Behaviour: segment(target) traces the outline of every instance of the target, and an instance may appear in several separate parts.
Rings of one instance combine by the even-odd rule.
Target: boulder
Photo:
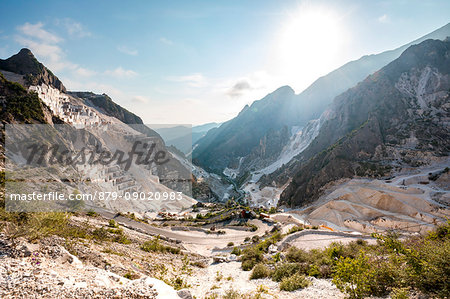
[[[189,290],[186,289],[182,289],[178,291],[177,294],[180,298],[185,299],[193,299],[193,298]]]

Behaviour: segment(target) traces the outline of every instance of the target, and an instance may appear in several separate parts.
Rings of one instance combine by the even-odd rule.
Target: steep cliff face
[[[48,69],[41,63],[37,60],[29,49],[24,48],[18,53],[5,60],[0,59],[0,70],[3,70],[24,76],[24,81],[27,86],[34,85],[46,84],[55,88],[63,92],[67,91],[62,82]]]
[[[292,181],[281,195],[281,202],[290,206],[300,206],[313,201],[319,197],[322,189],[326,184],[340,179],[358,176],[379,177],[388,175],[392,169],[408,166],[414,167],[429,163],[437,156],[449,155],[450,147],[450,131],[449,127],[450,113],[450,41],[427,40],[418,45],[410,47],[397,59],[356,86],[336,98],[327,120],[323,125],[317,137],[304,152],[297,157],[296,161],[265,178],[266,182],[277,180],[279,184],[283,184],[293,175]]]

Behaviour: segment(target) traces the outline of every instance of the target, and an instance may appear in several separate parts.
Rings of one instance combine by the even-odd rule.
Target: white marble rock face
[[[100,124],[101,120],[98,114],[92,109],[83,105],[75,105],[71,103],[67,95],[52,87],[45,84],[38,86],[30,86],[29,90],[37,93],[39,97],[50,109],[55,115],[59,117],[65,122],[75,126],[76,127],[81,127]]]

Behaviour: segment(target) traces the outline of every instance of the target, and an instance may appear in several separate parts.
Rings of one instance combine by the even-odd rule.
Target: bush
[[[285,291],[294,291],[299,289],[309,287],[310,283],[304,276],[297,273],[289,277],[284,277],[281,282],[280,285],[280,290]]]
[[[238,247],[234,247],[232,251],[231,250],[231,254],[235,254],[237,256],[241,255],[241,251],[242,252],[240,248]]]
[[[110,219],[108,225],[109,227],[113,228],[117,228],[118,226],[118,224],[114,221],[116,220]]]
[[[232,242],[230,242],[226,245],[229,247],[234,246],[234,243]]]
[[[144,251],[149,252],[163,252],[161,253],[169,252],[175,254],[179,254],[181,251],[181,249],[176,247],[166,246],[162,244],[160,244],[159,239],[159,237],[155,237],[152,241],[147,241],[141,245],[141,249]]]
[[[222,299],[241,299],[245,296],[244,295],[237,291],[232,289],[228,289],[222,297]]]
[[[250,279],[257,279],[269,277],[271,273],[270,272],[270,271],[264,264],[260,263],[254,267],[252,272],[250,276]]]
[[[289,230],[287,234],[292,234],[296,232],[303,231],[304,229],[304,228],[299,226],[295,226],[293,227]]]
[[[95,217],[99,215],[95,212],[96,211],[91,210],[90,210],[85,214],[90,217]]]
[[[394,288],[390,294],[391,299],[406,299],[410,298],[409,295],[409,288]]]
[[[296,248],[297,247],[290,247],[288,250],[287,254],[286,252],[286,257],[287,261],[292,262],[300,262],[298,263],[306,262],[308,258],[308,255],[304,250]]]
[[[130,280],[132,280],[139,279],[139,275],[135,273],[129,272],[128,272],[123,276],[126,278]]]
[[[321,277],[321,273],[319,267],[316,265],[310,265],[309,270],[308,268],[308,273],[306,273],[310,276],[317,277],[315,278]]]
[[[179,277],[174,277],[170,282],[169,284],[176,290],[180,290],[181,289],[190,287],[190,286],[183,278]]]
[[[269,246],[276,243],[282,239],[280,232],[275,232],[273,235],[267,238],[263,241],[258,244],[257,244],[256,248],[261,251],[266,252],[268,251]]]
[[[370,284],[373,274],[370,268],[369,259],[362,251],[359,256],[355,259],[341,257],[336,265],[335,272],[333,278],[333,282],[337,287],[341,291],[348,294],[352,298],[362,298],[370,295],[371,288]]]
[[[256,263],[250,260],[246,260],[241,263],[241,266],[244,271],[248,271],[252,270]]]
[[[242,252],[241,262],[242,260],[242,268],[244,271],[248,271],[252,269],[257,264],[263,261],[263,253],[255,247],[251,247],[246,249]]]
[[[278,282],[282,281],[283,278],[291,276],[297,273],[301,270],[300,264],[294,263],[284,263],[282,264],[277,266],[272,274],[272,280]]]

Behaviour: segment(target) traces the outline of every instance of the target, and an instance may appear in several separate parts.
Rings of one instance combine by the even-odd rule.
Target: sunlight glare
[[[324,75],[339,66],[339,56],[342,51],[342,47],[345,37],[343,28],[338,14],[328,8],[309,6],[306,7],[302,6],[295,12],[290,15],[281,31],[277,45],[277,62],[278,70],[282,76],[286,78],[298,93],[311,83],[311,78],[315,78]]]

